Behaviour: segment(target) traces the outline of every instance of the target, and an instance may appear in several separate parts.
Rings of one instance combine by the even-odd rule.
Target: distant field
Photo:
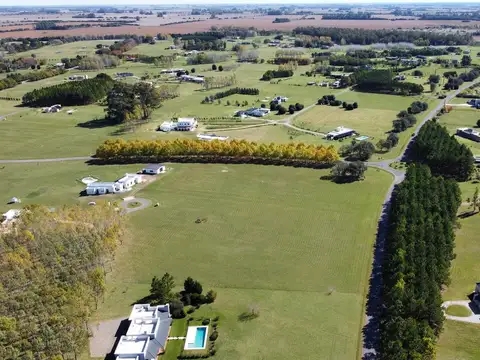
[[[276,16],[250,16],[234,19],[233,16],[229,18],[209,19],[193,22],[186,23],[188,20],[188,15],[185,20],[177,18],[169,22],[185,22],[177,24],[168,24],[168,20],[148,21],[149,26],[145,26],[99,27],[81,28],[62,31],[54,30],[41,31],[37,30],[21,31],[16,31],[4,33],[0,33],[0,38],[11,37],[16,37],[20,38],[29,37],[52,36],[59,36],[59,32],[63,36],[94,35],[132,34],[143,35],[155,35],[158,33],[188,33],[198,31],[208,31],[213,26],[255,27],[259,29],[272,30],[291,30],[300,26],[334,27],[351,28],[381,29],[386,28],[392,29],[403,28],[415,28],[436,27],[442,25],[466,25],[462,21],[452,20],[439,21],[437,20],[404,20],[400,21],[382,20],[373,20],[369,21],[361,20],[322,20],[320,16],[314,16],[315,19],[309,20],[302,20],[300,16],[288,16],[292,21],[285,23],[272,23]],[[472,21],[468,25],[472,27],[480,22]],[[197,19],[192,16],[192,20]]]

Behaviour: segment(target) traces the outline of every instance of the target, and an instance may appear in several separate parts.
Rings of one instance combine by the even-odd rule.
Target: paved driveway
[[[123,325],[127,322],[125,318],[119,318],[117,319],[109,320],[97,322],[89,324],[89,327],[92,333],[92,337],[90,337],[89,341],[90,353],[90,357],[95,358],[105,358],[106,355],[112,352],[113,348],[118,337],[122,336],[122,331],[125,326]]]

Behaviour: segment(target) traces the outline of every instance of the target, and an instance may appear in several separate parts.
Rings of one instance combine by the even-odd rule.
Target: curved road
[[[123,201],[119,204],[121,208],[123,208],[127,214],[130,213],[145,209],[151,205],[151,201],[147,199],[141,198],[134,198],[129,200]],[[137,202],[141,204],[140,206],[134,208],[130,208],[129,209],[128,204],[132,202]]]

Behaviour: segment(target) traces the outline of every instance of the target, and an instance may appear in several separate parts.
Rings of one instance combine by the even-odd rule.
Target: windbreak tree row
[[[461,203],[461,197],[458,185],[455,181],[433,176],[426,165],[411,165],[407,171],[405,181],[400,184],[393,195],[389,232],[387,236],[384,263],[383,303],[384,307],[380,324],[380,339],[381,359],[434,359],[436,340],[442,328],[444,317],[441,307],[441,285],[448,283],[450,264],[453,258],[454,240],[454,226],[457,210]]]
[[[450,136],[446,128],[433,121],[428,121],[420,130],[411,149],[411,156],[414,161],[420,162],[429,166],[433,174],[442,176],[460,181],[466,181],[472,175],[474,158],[471,150],[466,146],[458,142],[455,137]]]
[[[246,161],[257,159],[304,160],[312,161],[321,163],[332,164],[340,158],[334,146],[312,145],[306,145],[302,143],[277,144],[273,143],[264,144],[242,140],[223,141],[215,140],[210,142],[197,140],[181,139],[170,141],[155,140],[149,141],[138,140],[126,141],[122,139],[106,140],[96,151],[96,157],[104,161],[113,162],[153,161],[177,157],[189,157],[193,158],[203,156],[223,158],[242,158]]]

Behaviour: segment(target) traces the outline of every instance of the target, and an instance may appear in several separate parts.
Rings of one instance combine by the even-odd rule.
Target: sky
[[[94,5],[98,6],[103,5],[114,5],[112,6],[131,5],[135,6],[144,5],[158,5],[173,4],[180,5],[184,4],[191,5],[222,4],[255,4],[259,5],[266,4],[306,4],[310,3],[321,4],[333,3],[350,5],[364,3],[374,4],[381,3],[410,4],[427,3],[432,3],[432,4],[445,2],[456,3],[478,3],[478,0],[464,0],[460,1],[446,0],[398,0],[394,1],[382,0],[305,0],[298,1],[292,0],[136,0],[57,0],[0,0],[0,6],[43,6],[54,5],[58,6],[67,5],[82,5],[87,6]]]

